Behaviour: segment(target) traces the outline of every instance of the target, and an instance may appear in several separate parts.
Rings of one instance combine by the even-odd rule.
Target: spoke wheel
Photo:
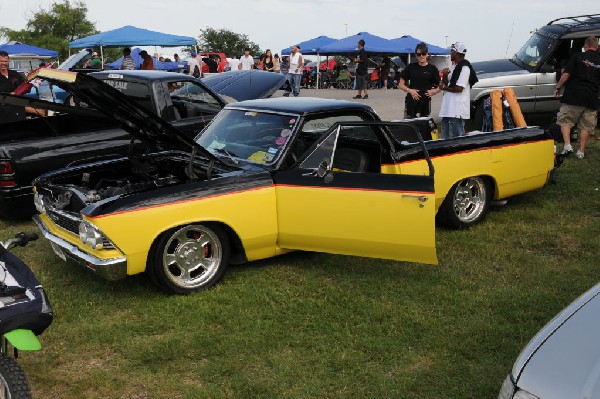
[[[153,280],[161,288],[169,292],[181,294],[186,294],[211,287],[221,279],[225,272],[228,262],[230,249],[227,237],[223,230],[216,226],[209,226],[201,224],[193,224],[171,230],[162,235],[155,246],[153,261],[150,272]]]
[[[490,201],[490,192],[489,187],[485,180],[481,177],[471,177],[460,181],[452,187],[438,213],[443,224],[449,227],[456,228],[467,228],[483,220],[488,210]]]

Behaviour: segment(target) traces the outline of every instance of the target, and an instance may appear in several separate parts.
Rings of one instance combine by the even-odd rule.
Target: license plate
[[[51,245],[53,250],[58,257],[64,261],[67,261],[66,256],[63,251],[61,247],[60,247],[56,244],[52,242],[51,241]]]

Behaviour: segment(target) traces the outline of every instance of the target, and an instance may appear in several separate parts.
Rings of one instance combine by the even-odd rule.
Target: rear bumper
[[[127,260],[125,256],[109,259],[101,259],[80,250],[78,247],[55,235],[50,232],[38,215],[34,215],[33,220],[45,238],[49,240],[58,256],[64,255],[65,258],[82,266],[103,278],[109,280],[116,280],[125,278],[127,275]]]

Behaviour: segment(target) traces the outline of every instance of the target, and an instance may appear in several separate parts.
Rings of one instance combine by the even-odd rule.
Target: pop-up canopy
[[[180,36],[162,33],[139,28],[129,25],[124,27],[78,39],[69,43],[69,48],[107,47],[156,46],[170,47],[183,46],[192,46],[196,44],[195,38],[186,36]]]
[[[307,55],[310,54],[319,54],[321,49],[325,46],[337,41],[338,40],[325,36],[320,36],[297,44],[300,48],[300,52]],[[281,49],[281,55],[291,55],[291,48]]]
[[[29,57],[33,56],[35,57],[54,58],[58,57],[58,51],[49,50],[14,41],[12,41],[7,43],[0,45],[0,51],[5,51],[12,57]]]

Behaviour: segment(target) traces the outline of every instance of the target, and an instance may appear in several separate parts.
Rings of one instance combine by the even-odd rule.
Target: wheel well
[[[229,263],[236,264],[246,263],[247,259],[244,247],[237,233],[228,225],[222,222],[210,221],[202,221],[200,222],[195,222],[187,223],[186,225],[194,223],[203,224],[209,227],[214,226],[220,227],[228,237],[231,245],[231,253]],[[162,235],[171,230],[179,228],[184,225],[176,226],[162,232],[154,239],[147,256],[147,265],[150,260],[159,239]]]
[[[244,247],[239,237],[235,231],[228,225],[224,223],[220,222],[200,222],[208,226],[217,226],[221,228],[227,235],[230,241],[231,247],[232,253],[231,251],[230,262],[232,264],[237,264],[246,263],[247,259]]]

